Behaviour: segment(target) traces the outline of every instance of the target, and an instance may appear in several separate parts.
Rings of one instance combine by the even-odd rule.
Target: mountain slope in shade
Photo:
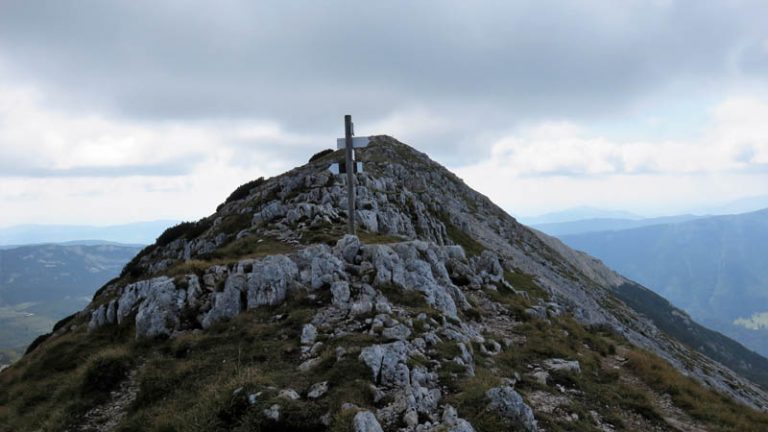
[[[344,155],[339,151],[312,157],[311,162],[272,179],[257,179],[239,188],[209,217],[169,229],[125,267],[120,277],[106,284],[82,312],[58,323],[51,334],[37,340],[22,360],[0,374],[0,430],[233,431],[420,431],[579,430],[763,430],[768,427],[768,394],[743,374],[760,383],[768,361],[760,357],[722,365],[684,343],[692,334],[672,335],[616,295],[629,281],[590,257],[522,225],[427,156],[391,138],[379,135],[357,153],[366,170],[356,176],[358,237],[346,235],[346,176],[333,176],[327,168]],[[709,343],[740,358],[739,348],[709,338]],[[651,293],[635,290],[644,299]],[[685,316],[672,308],[668,314]]]
[[[763,355],[768,355],[768,329],[759,319],[768,308],[768,209],[745,214],[711,217],[677,224],[661,225],[621,231],[560,236],[568,245],[602,259],[606,264],[640,283],[653,289],[676,305],[684,309],[696,320],[739,341]]]
[[[28,344],[41,334],[49,332],[56,321],[81,309],[88,304],[96,290],[105,283],[119,274],[123,266],[139,251],[140,247],[112,244],[92,244],[86,245],[60,245],[52,244],[23,246],[0,250],[0,352],[6,352],[6,361],[23,352]]]

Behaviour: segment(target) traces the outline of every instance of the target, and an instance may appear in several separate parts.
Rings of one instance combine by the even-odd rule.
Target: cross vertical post
[[[352,235],[356,235],[355,222],[355,203],[354,168],[355,161],[353,155],[353,125],[351,115],[345,115],[345,129],[346,151],[346,168],[348,192],[348,232]]]

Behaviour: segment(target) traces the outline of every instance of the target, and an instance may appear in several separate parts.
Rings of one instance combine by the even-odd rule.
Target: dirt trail
[[[121,382],[117,389],[111,392],[109,400],[105,403],[91,409],[83,416],[81,424],[67,430],[67,432],[109,432],[113,431],[126,415],[129,407],[135,400],[138,393],[138,383],[136,377],[139,369],[133,369],[129,374],[127,378]]]

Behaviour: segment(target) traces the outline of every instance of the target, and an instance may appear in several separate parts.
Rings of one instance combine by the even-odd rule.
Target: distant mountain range
[[[548,213],[536,216],[520,216],[516,218],[521,222],[531,226],[546,224],[553,224],[565,222],[594,219],[619,219],[638,220],[644,217],[630,212],[618,210],[609,210],[586,206],[581,206],[560,211]]]
[[[720,215],[732,215],[758,211],[768,207],[768,194],[743,198],[725,203],[691,208],[684,214],[668,216],[660,216],[648,217],[622,210],[605,209],[597,207],[581,206],[535,216],[516,216],[518,221],[551,235],[560,235],[602,231],[628,229],[651,225],[682,222],[704,217]]]
[[[675,218],[652,219],[634,222],[649,225],[636,228],[574,234],[561,234],[569,229],[591,226],[594,221],[585,221],[539,227],[550,234],[556,235],[569,246],[586,252],[602,260],[610,267],[652,289],[686,311],[696,320],[735,339],[763,355],[768,355],[768,209],[739,215],[700,217],[681,216],[675,224]],[[623,225],[617,222],[614,227]]]
[[[0,250],[0,364],[15,359],[37,335],[48,332],[56,321],[81,309],[88,303],[96,290],[106,282],[118,275],[125,264],[140,250],[140,246],[90,242],[83,244],[51,244],[22,246]]]
[[[0,228],[0,245],[24,245],[45,243],[82,242],[86,240],[97,240],[100,244],[105,241],[126,244],[139,244],[143,245],[150,244],[167,228],[178,223],[178,221],[166,220],[159,220],[118,225],[102,226],[72,225],[22,225]]]
[[[687,215],[680,215],[678,216],[671,216],[654,218],[638,219],[610,218],[594,218],[562,222],[537,224],[531,225],[534,228],[551,235],[557,236],[593,232],[622,230],[654,225],[677,223],[702,218],[707,216]]]

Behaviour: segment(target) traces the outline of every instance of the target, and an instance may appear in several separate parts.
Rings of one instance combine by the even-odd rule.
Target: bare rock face
[[[281,304],[285,299],[288,291],[294,287],[296,279],[298,275],[298,268],[295,263],[288,258],[282,255],[273,255],[266,258],[260,261],[254,262],[252,270],[247,277],[247,306],[249,309],[264,305],[269,305],[273,306]]]
[[[230,275],[226,278],[223,291],[214,293],[211,300],[212,306],[210,310],[205,314],[201,324],[203,328],[208,328],[216,322],[231,318],[242,312],[245,308],[242,297],[242,293],[246,286],[246,278],[244,274],[239,273],[235,273]]]
[[[539,430],[531,408],[525,404],[522,397],[512,387],[506,386],[491,389],[485,394],[490,401],[487,409],[498,412],[503,417],[528,432],[534,432]]]
[[[92,312],[88,327],[91,331],[108,324],[121,324],[132,312],[136,312],[135,321],[137,337],[148,337],[169,336],[179,324],[179,317],[186,300],[186,290],[177,290],[172,280],[166,277],[161,277],[135,283],[125,287],[121,296],[117,299],[101,305]]]
[[[176,290],[175,286],[171,280],[166,278],[155,282],[139,306],[136,318],[136,333],[138,337],[143,337],[152,338],[160,336],[169,336],[178,327],[180,312],[180,305],[183,304],[186,293],[182,290]]]

